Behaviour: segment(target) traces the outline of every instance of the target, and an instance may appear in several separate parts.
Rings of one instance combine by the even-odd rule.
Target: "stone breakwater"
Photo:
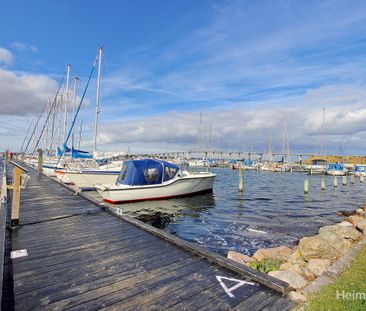
[[[317,279],[331,271],[333,267],[337,266],[337,261],[349,252],[354,245],[364,237],[366,238],[366,206],[357,210],[352,213],[345,214],[341,212],[336,214],[344,217],[343,221],[334,225],[325,226],[320,228],[318,235],[307,237],[303,237],[295,248],[290,248],[286,246],[258,249],[251,257],[234,251],[229,251],[227,257],[232,260],[251,267],[265,266],[266,264],[276,262],[277,266],[272,264],[264,272],[269,270],[268,274],[289,283],[294,290],[289,293],[290,298],[299,303],[305,303],[307,299],[304,293],[308,292],[308,288],[315,284]]]

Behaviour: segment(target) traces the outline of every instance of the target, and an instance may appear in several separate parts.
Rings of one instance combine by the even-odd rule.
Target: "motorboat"
[[[318,164],[313,164],[311,165],[305,165],[304,167],[306,171],[308,171],[310,175],[325,175],[327,170],[327,166],[326,165]]]
[[[358,177],[362,176],[366,176],[366,165],[355,165],[354,170],[352,173],[354,175]]]
[[[347,174],[347,170],[343,164],[337,163],[330,163],[332,164],[328,164],[326,173],[327,175],[338,176],[343,176]]]
[[[116,181],[110,184],[97,184],[95,187],[106,203],[121,203],[151,200],[167,199],[172,198],[191,195],[208,192],[212,192],[216,174],[209,172],[191,172],[181,169],[176,165],[162,160],[152,159],[144,159],[140,160],[131,160],[124,162],[122,169]]]

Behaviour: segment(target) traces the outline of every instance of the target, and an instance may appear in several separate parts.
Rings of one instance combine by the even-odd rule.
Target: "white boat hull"
[[[346,175],[346,172],[345,171],[329,170],[325,173],[327,173],[327,175],[336,176],[342,176]]]
[[[200,173],[202,174],[197,174],[179,177],[162,184],[142,186],[114,185],[96,185],[96,189],[106,202],[113,203],[121,203],[151,200],[167,199],[176,197],[185,196],[212,191],[214,182],[215,174],[207,173]]]
[[[90,190],[95,189],[95,184],[110,184],[114,183],[117,179],[120,172],[118,171],[114,172],[106,171],[84,171],[80,172],[72,171],[63,172],[65,178],[77,186],[80,190]]]

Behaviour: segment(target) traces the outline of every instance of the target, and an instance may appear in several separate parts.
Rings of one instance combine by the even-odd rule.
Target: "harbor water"
[[[213,168],[211,171],[217,174],[213,193],[183,198],[126,204],[119,205],[125,213],[144,221],[193,243],[199,244],[225,256],[230,249],[250,255],[261,247],[273,247],[281,245],[293,246],[302,237],[316,234],[321,226],[341,221],[341,217],[335,214],[339,211],[351,211],[363,204],[365,199],[363,195],[366,185],[357,178],[355,184],[351,184],[349,176],[347,185],[343,187],[340,176],[337,189],[333,187],[333,177],[325,176],[325,182],[326,186],[325,190],[321,192],[321,182],[322,176],[312,176],[302,173],[280,173],[249,171],[244,171],[244,190],[242,194],[238,190],[238,170],[231,170],[224,168]],[[305,179],[309,179],[309,193],[305,195],[303,187]]]

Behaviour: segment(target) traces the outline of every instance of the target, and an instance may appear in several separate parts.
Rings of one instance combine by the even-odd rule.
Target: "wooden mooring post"
[[[362,182],[363,184],[364,179],[364,175],[360,174],[359,179],[361,184]]]
[[[355,182],[355,175],[351,175],[351,184],[353,185]]]
[[[37,150],[38,154],[38,172],[41,173],[43,172],[43,150],[41,149],[39,149]]]
[[[19,226],[20,204],[21,185],[22,179],[22,174],[23,172],[28,173],[28,170],[27,170],[18,164],[12,161],[9,162],[14,165],[13,174],[13,181],[12,186],[13,194],[12,198],[11,219],[11,228],[15,228]]]
[[[345,186],[347,185],[347,176],[343,176],[342,179],[342,185]]]
[[[20,191],[21,181],[22,171],[19,167],[15,166],[13,170],[13,182],[12,186],[13,192],[12,200],[11,221],[11,227],[13,228],[18,226],[19,224],[19,220],[20,200]]]
[[[333,184],[334,188],[337,188],[338,185],[338,181],[337,176],[334,176]]]

